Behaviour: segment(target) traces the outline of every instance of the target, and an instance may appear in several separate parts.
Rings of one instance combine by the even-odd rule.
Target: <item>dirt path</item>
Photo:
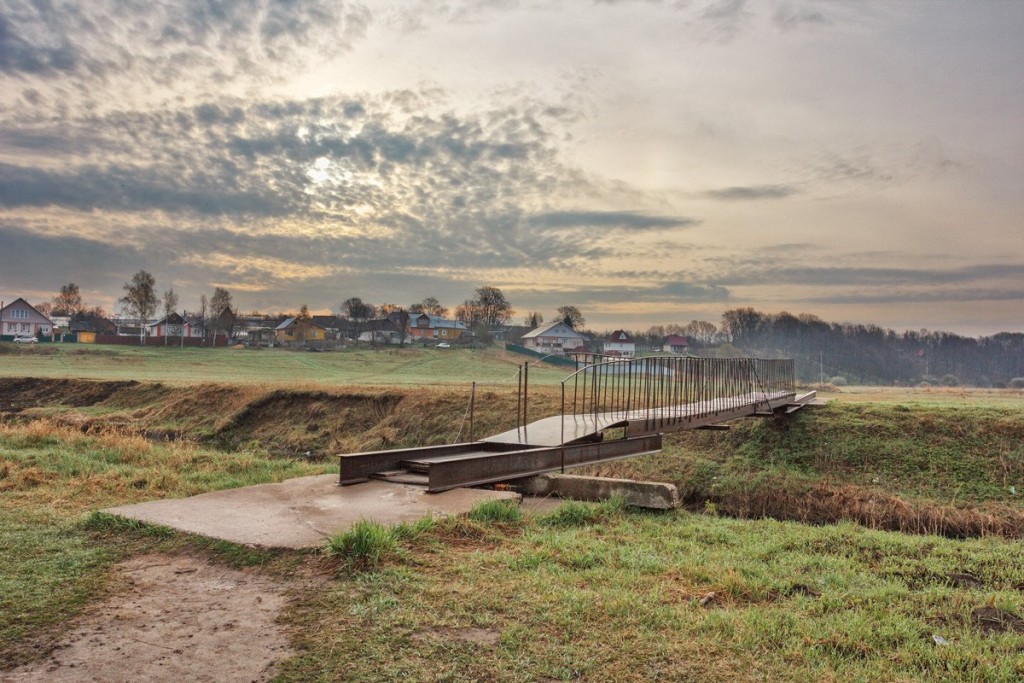
[[[213,565],[201,558],[183,555],[145,555],[126,562],[115,568],[127,589],[109,598],[71,624],[58,646],[46,659],[0,674],[0,681],[8,682],[159,681],[263,681],[273,676],[275,663],[292,655],[284,630],[275,621],[285,604],[284,585],[257,574]]]

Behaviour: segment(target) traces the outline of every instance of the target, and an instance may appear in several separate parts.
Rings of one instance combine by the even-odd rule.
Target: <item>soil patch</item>
[[[1000,633],[1005,632],[1024,633],[1024,620],[1015,613],[993,607],[986,606],[973,610],[971,614],[971,621],[974,626],[984,633]]]
[[[137,381],[106,381],[102,382],[74,379],[52,379],[42,380],[34,378],[11,378],[5,379],[0,390],[0,412],[19,412],[26,409],[58,404],[78,407],[94,405],[105,401],[122,389],[137,386]]]
[[[98,605],[95,609],[74,622],[53,651],[43,660],[0,674],[0,680],[12,682],[45,681],[49,683],[92,681],[262,681],[273,677],[276,662],[292,656],[285,631],[275,621],[285,605],[284,586],[259,574],[213,565],[201,558],[181,555],[145,555],[117,566],[118,579],[126,588]]]

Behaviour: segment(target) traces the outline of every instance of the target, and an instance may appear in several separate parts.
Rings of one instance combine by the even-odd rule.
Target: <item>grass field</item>
[[[364,349],[315,353],[277,349],[222,349],[71,345],[48,344],[23,347],[5,343],[0,346],[0,376],[124,380],[186,384],[195,383],[347,385],[385,385],[398,386],[478,383],[492,385],[515,386],[518,366],[531,358],[496,350],[412,348],[402,349]],[[531,367],[530,384],[555,385],[567,374],[565,368],[541,363]]]
[[[286,614],[297,655],[282,664],[279,680],[438,681],[1019,681],[1024,675],[1024,561],[1018,547],[1024,532],[1024,416],[1021,392],[844,388],[831,406],[785,422],[745,420],[729,431],[671,436],[663,453],[601,467],[604,473],[677,482],[690,510],[653,515],[606,504],[594,508],[569,503],[550,516],[500,515],[489,509],[466,519],[423,525],[414,531],[333,541],[335,553],[263,552],[91,514],[103,507],[329,472],[335,464],[322,453],[451,440],[465,414],[468,381],[489,377],[496,383],[479,394],[479,429],[500,429],[515,410],[510,376],[522,359],[498,351],[424,350],[297,353],[271,351],[42,348],[0,353],[0,411],[0,669],[44,656],[71,622],[110,591],[112,565],[126,557],[187,550],[228,566],[244,565],[292,585]],[[540,411],[551,408],[561,368],[533,371]],[[326,571],[329,578],[313,590],[296,577]],[[122,382],[74,382],[74,377]],[[380,552],[377,563],[356,561]]]

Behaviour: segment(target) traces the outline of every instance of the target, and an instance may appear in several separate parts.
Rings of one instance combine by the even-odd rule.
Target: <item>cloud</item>
[[[890,289],[880,292],[829,295],[802,299],[804,303],[821,304],[858,304],[947,303],[989,301],[1016,301],[1024,303],[1024,289],[1018,288],[959,288],[895,291]]]
[[[230,3],[213,0],[157,0],[128,3],[117,0],[91,0],[87,3],[0,1],[0,74],[14,77],[44,79],[74,79],[69,83],[80,91],[111,86],[120,77],[130,81],[133,93],[189,83],[213,90],[241,78],[281,78],[313,60],[325,60],[348,50],[365,32],[372,16],[365,7],[335,0],[238,0]]]
[[[901,285],[945,285],[966,283],[1000,278],[1005,279],[1024,278],[1024,264],[980,264],[962,268],[946,269],[885,268],[873,267],[780,267],[770,261],[755,267],[750,264],[735,267],[732,272],[718,276],[714,281],[731,286],[772,284],[779,285],[845,286],[869,285],[885,288]]]
[[[532,223],[541,227],[554,229],[569,228],[600,228],[634,230],[656,230],[691,227],[701,222],[693,218],[650,215],[640,212],[618,211],[554,211],[531,216]]]
[[[735,186],[708,191],[704,195],[713,199],[728,201],[740,201],[770,199],[781,199],[797,194],[798,190],[788,185],[758,185],[754,186]]]
[[[724,302],[729,301],[732,295],[728,288],[718,285],[695,282],[673,281],[645,285],[633,284],[625,284],[618,286],[581,286],[559,289],[559,295],[565,298],[571,298],[585,306],[629,301],[640,304],[649,303],[693,303]],[[550,298],[552,292],[548,289],[527,290],[523,292],[533,291],[534,295]]]
[[[778,6],[774,12],[773,19],[774,24],[784,30],[792,30],[805,27],[816,27],[827,26],[833,22],[821,10],[820,5],[810,6],[795,5],[791,3],[786,3]]]

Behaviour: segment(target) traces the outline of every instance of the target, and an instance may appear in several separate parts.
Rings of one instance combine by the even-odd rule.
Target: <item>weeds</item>
[[[373,568],[377,566],[385,555],[396,552],[398,545],[398,536],[393,529],[379,523],[361,519],[348,530],[330,538],[327,543],[327,553],[341,559],[349,566],[358,569]]]
[[[471,509],[468,515],[470,521],[481,523],[517,524],[523,522],[523,513],[517,501],[489,500],[478,504]]]

